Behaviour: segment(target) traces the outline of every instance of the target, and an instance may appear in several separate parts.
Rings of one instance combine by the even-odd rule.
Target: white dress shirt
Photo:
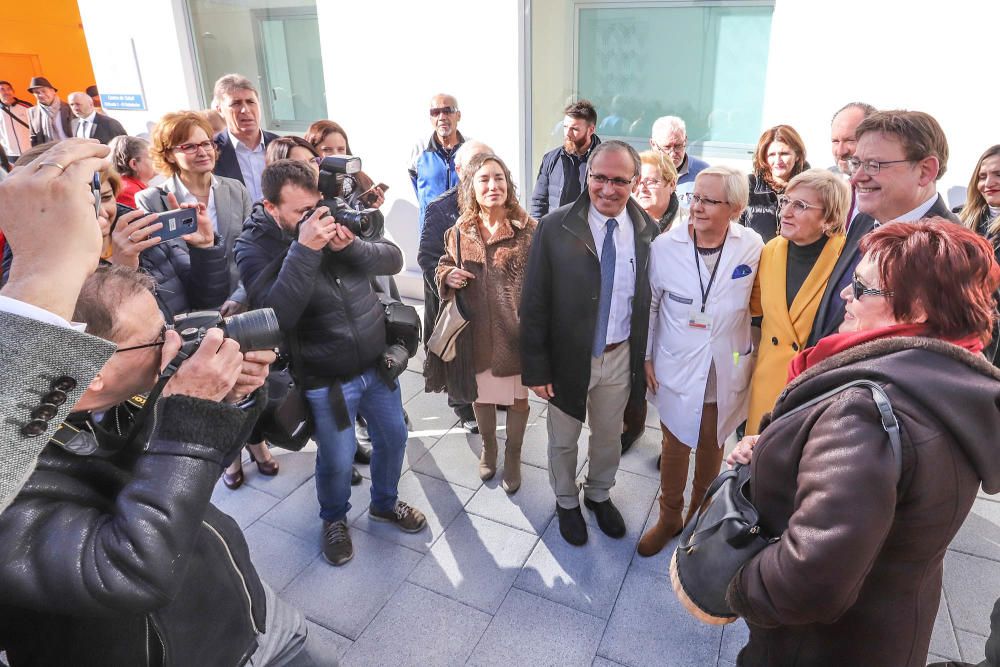
[[[260,140],[255,149],[251,149],[234,136],[228,129],[229,138],[235,149],[237,159],[244,182],[253,202],[258,202],[263,200],[261,189],[261,178],[265,165],[265,148],[263,134],[260,130]]]
[[[4,111],[0,109],[0,145],[10,157],[18,157],[30,148],[30,129],[19,123]],[[8,109],[15,117],[25,124],[29,123],[28,107],[13,103]]]
[[[86,324],[82,323],[71,323],[52,312],[26,302],[0,295],[0,312],[5,312],[49,324],[66,328],[71,328],[81,332],[85,332]]]
[[[620,343],[629,337],[632,306],[636,286],[634,228],[626,208],[621,213],[614,217],[618,224],[614,232],[614,241],[616,252],[616,262],[606,344]],[[588,213],[588,223],[594,239],[599,262],[605,239],[609,217],[602,214],[591,204]]]
[[[94,119],[96,115],[96,111],[92,111],[90,115],[85,118],[79,119],[78,127],[76,136],[82,138],[91,138],[94,130]]]
[[[175,194],[179,204],[190,203],[198,203],[197,197],[190,192],[178,176],[174,174],[164,185],[164,189]],[[215,187],[219,184],[217,179],[213,174],[207,207],[207,212],[212,222],[214,231],[219,234],[219,229],[216,211],[215,194],[214,196]]]

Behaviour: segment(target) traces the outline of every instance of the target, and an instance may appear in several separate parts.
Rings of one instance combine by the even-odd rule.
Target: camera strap
[[[182,349],[167,365],[162,371],[156,383],[145,399],[144,405],[134,416],[133,423],[127,435],[126,441],[130,444],[141,432],[151,412],[155,411],[156,404],[165,386],[180,367],[181,363],[191,356]]]

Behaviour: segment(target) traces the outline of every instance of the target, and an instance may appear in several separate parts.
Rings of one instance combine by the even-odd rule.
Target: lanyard
[[[707,288],[704,285],[701,274],[699,256],[697,242],[697,235],[696,230],[693,230],[694,251],[697,271],[702,299],[701,308],[701,312],[705,313],[706,304],[709,294],[714,282],[718,270],[720,266],[725,243],[728,236],[728,232],[724,239],[719,251],[719,256],[711,273]]]

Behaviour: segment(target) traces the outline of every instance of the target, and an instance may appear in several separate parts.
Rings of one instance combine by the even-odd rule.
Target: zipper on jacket
[[[348,323],[352,333],[352,337],[355,348],[355,354],[357,359],[361,360],[360,337],[356,327],[355,318],[350,306],[350,302],[348,298],[340,277],[336,274],[333,274],[333,279],[337,289],[341,297]],[[362,373],[365,369],[361,369]]]
[[[166,665],[167,657],[165,644],[150,614],[147,614],[145,618],[146,624],[146,666],[151,665],[151,656],[149,651],[151,635],[150,637],[150,631],[152,628],[152,635],[155,636],[160,647],[162,660],[160,664]]]
[[[220,533],[210,524],[206,520],[201,523],[208,528],[218,539],[223,546],[229,559],[230,563],[240,579],[241,584],[246,597],[250,622],[255,634],[261,634],[257,626],[253,616],[252,601],[251,595],[244,576],[237,564],[227,543]]]

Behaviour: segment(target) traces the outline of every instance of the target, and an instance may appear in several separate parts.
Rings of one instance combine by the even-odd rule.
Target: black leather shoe
[[[580,507],[578,506],[571,509],[565,509],[557,505],[557,513],[559,521],[560,532],[563,538],[571,545],[580,546],[586,543],[588,539],[588,531]]]
[[[464,419],[460,421],[460,426],[468,431],[473,434],[477,434],[480,432],[479,429],[478,424],[475,419],[467,420]]]
[[[361,484],[363,479],[362,475],[356,468],[352,466],[351,486],[356,486]]]
[[[624,455],[637,441],[642,434],[641,430],[632,432],[628,431],[622,433],[621,438],[621,450]]]
[[[366,465],[370,465],[372,454],[372,446],[359,442],[357,446],[354,458],[355,463]]]
[[[608,536],[616,539],[623,537],[626,533],[626,527],[623,519],[620,513],[610,500],[598,502],[585,498],[584,501],[585,506],[595,514],[600,529]]]

